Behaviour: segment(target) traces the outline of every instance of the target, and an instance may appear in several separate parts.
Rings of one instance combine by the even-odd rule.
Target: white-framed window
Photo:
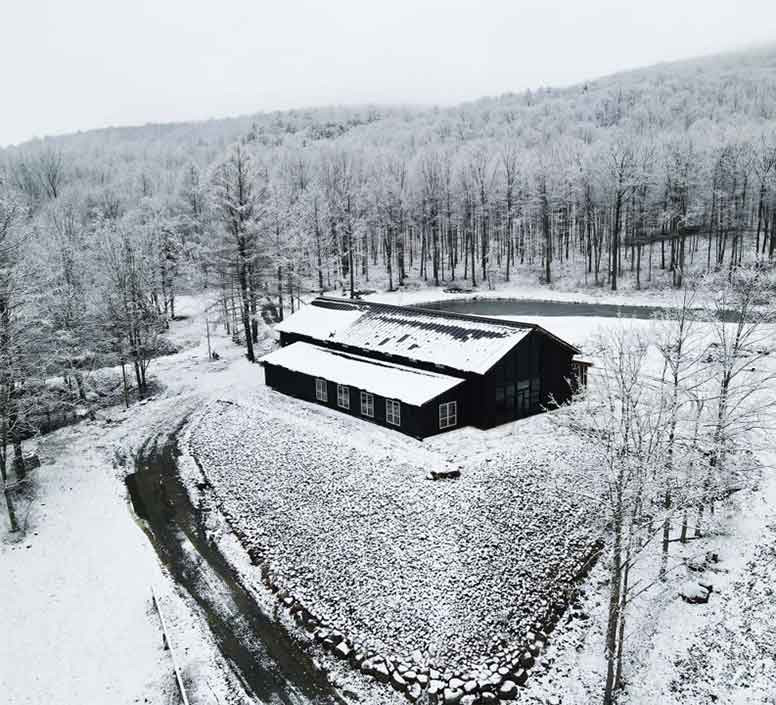
[[[386,422],[393,425],[400,426],[401,424],[401,406],[398,400],[386,399]]]
[[[320,378],[316,378],[315,382],[316,384],[316,399],[319,401],[326,402],[328,401],[327,386],[327,380]]]
[[[350,409],[350,393],[349,386],[338,384],[337,387],[337,403],[339,407],[346,409]]]
[[[452,401],[450,402],[439,404],[439,428],[444,429],[456,426],[457,424],[457,401]]]
[[[372,394],[365,391],[360,391],[360,399],[361,415],[372,418],[374,417],[374,398]]]

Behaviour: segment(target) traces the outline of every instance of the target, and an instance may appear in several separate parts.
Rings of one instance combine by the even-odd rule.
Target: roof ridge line
[[[538,329],[539,325],[523,321],[509,320],[477,315],[446,311],[441,309],[427,308],[421,305],[402,305],[356,299],[344,299],[319,295],[313,301],[320,299],[335,303],[351,303],[355,306],[380,307],[406,312],[411,311],[421,312],[435,316],[475,322],[484,322],[509,328]]]

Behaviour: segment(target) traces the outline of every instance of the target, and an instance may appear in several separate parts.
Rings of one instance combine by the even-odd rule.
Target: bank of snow
[[[605,287],[596,288],[592,287],[561,288],[532,282],[527,279],[515,282],[501,282],[491,289],[483,286],[472,289],[465,284],[461,284],[461,291],[450,291],[448,286],[419,286],[403,288],[390,292],[376,292],[363,297],[367,300],[398,305],[420,305],[424,303],[465,298],[494,300],[501,299],[523,299],[553,302],[582,303],[655,307],[676,305],[676,290],[669,288],[638,290],[632,289],[613,291]]]
[[[36,473],[36,497],[29,508],[19,501],[19,508],[30,509],[31,532],[17,542],[7,542],[0,550],[0,594],[4,595],[0,618],[0,691],[5,702],[17,705],[49,703],[132,703],[145,698],[169,697],[173,685],[162,644],[159,622],[151,607],[151,584],[160,577],[152,556],[145,548],[145,538],[129,517],[120,489],[100,455],[88,441],[89,428],[81,426],[57,432],[57,446],[47,443],[45,465]],[[71,447],[80,449],[76,456],[64,450]]]
[[[160,619],[152,604],[151,587],[155,586],[167,620],[178,659],[193,702],[243,703],[241,689],[211,639],[203,618],[171,581],[139,525],[133,519],[122,476],[132,471],[131,454],[150,437],[171,431],[186,413],[218,391],[250,388],[252,366],[239,360],[241,352],[221,336],[213,336],[223,362],[209,364],[205,345],[153,361],[149,371],[167,388],[162,396],[124,411],[121,407],[104,410],[96,423],[86,421],[44,436],[35,445],[42,462],[16,497],[18,515],[27,533],[8,535],[4,506],[0,516],[0,635],[0,702],[10,705],[162,704],[177,701],[170,652],[163,649]],[[201,313],[207,302],[198,297],[182,297],[180,312],[188,318],[172,324],[170,336],[180,346],[196,341],[204,329]],[[126,466],[113,466],[120,458]],[[257,386],[262,376],[253,376]]]

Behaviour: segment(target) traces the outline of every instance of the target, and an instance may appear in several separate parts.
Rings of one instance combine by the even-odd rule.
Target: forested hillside
[[[643,69],[561,89],[547,88],[490,98],[450,108],[370,107],[299,110],[196,123],[105,129],[31,142],[0,152],[0,416],[4,422],[0,466],[4,466],[7,443],[23,435],[24,403],[41,403],[30,390],[48,378],[63,377],[62,398],[87,399],[84,372],[107,363],[123,365],[125,396],[131,386],[146,392],[146,369],[174,308],[177,289],[214,287],[222,292],[223,311],[246,339],[250,359],[260,310],[271,305],[281,317],[307,291],[338,287],[354,289],[447,283],[488,288],[518,278],[566,287],[595,286],[624,289],[680,285],[689,272],[715,270],[757,258],[769,263],[776,251],[776,47],[765,49]]]

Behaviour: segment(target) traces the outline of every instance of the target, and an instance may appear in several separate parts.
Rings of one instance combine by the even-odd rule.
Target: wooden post
[[[151,588],[153,603],[159,615],[162,628],[163,640],[164,649],[170,651],[171,658],[173,665],[176,681],[184,705],[190,705],[184,686],[182,677],[169,636],[165,620],[155,589],[152,584]]]
[[[128,410],[129,406],[129,394],[125,363],[124,359],[122,357],[121,364],[122,373],[123,389],[125,406]]]
[[[210,337],[209,324],[209,320],[206,315],[206,331],[208,351],[208,360],[212,360],[211,342]]]

